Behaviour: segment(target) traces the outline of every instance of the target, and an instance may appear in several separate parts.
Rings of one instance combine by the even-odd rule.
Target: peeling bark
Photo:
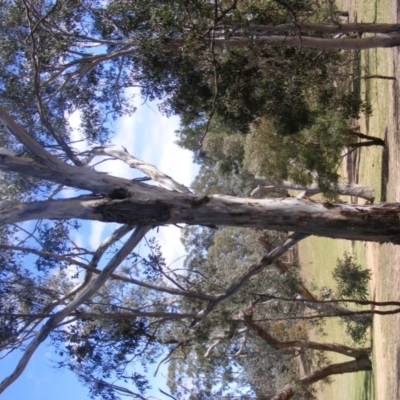
[[[59,219],[74,218],[107,222],[116,222],[129,225],[147,225],[152,226],[185,223],[191,225],[217,225],[246,227],[285,231],[292,231],[309,235],[355,240],[400,243],[400,203],[385,203],[378,205],[363,205],[335,203],[327,201],[318,202],[308,199],[289,198],[277,199],[245,199],[222,195],[199,196],[168,191],[128,180],[130,186],[135,189],[129,193],[129,198],[120,200],[102,196],[97,198],[92,196],[69,199],[41,201],[29,203],[13,204],[6,202],[0,203],[0,223],[13,223],[37,219]],[[99,174],[95,177],[103,184],[109,185],[107,179],[119,183],[118,178]],[[70,166],[78,175],[81,169],[85,172],[84,168]],[[57,175],[53,180],[64,180]],[[83,173],[77,180],[82,179]]]

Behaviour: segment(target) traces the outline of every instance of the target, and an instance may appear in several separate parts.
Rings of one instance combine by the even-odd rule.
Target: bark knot
[[[205,204],[209,202],[210,200],[208,196],[203,196],[202,198],[198,199],[192,200],[191,204],[192,208],[198,208]]]
[[[130,194],[128,190],[124,188],[120,187],[117,187],[107,194],[110,199],[121,200],[130,197]]]

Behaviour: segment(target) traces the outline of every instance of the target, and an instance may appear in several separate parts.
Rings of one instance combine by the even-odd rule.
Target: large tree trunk
[[[400,243],[400,204],[356,205],[326,202],[317,202],[307,199],[288,198],[280,199],[245,199],[222,195],[196,196],[165,191],[159,198],[156,191],[151,197],[143,198],[149,192],[148,188],[142,194],[139,186],[135,192],[127,194],[125,199],[115,199],[108,197],[96,197],[55,200],[18,204],[4,202],[0,203],[0,223],[13,223],[38,219],[63,219],[74,218],[107,222],[116,222],[131,225],[147,225],[152,226],[185,223],[191,225],[214,225],[248,227],[284,231],[293,231],[311,235],[354,240]]]
[[[2,154],[0,158],[0,168],[51,181],[72,187],[90,190],[100,195],[63,200],[53,200],[19,204],[0,203],[0,223],[12,223],[42,218],[59,219],[73,218],[122,223],[132,225],[147,225],[152,226],[183,223],[194,225],[217,225],[236,226],[298,232],[313,235],[354,240],[400,243],[400,204],[358,205],[324,202],[317,202],[307,199],[288,198],[280,199],[246,199],[220,195],[200,196],[184,193],[179,193],[148,185],[99,173],[89,168],[72,166],[64,164],[56,166],[57,170],[38,164],[30,159]]]
[[[182,192],[178,184],[173,191],[101,173],[87,167],[79,167],[66,164],[47,152],[24,131],[2,107],[0,107],[0,118],[13,135],[40,159],[40,163],[26,157],[17,157],[4,148],[0,152],[0,169],[72,187],[91,191],[93,195],[64,200],[54,200],[15,204],[4,201],[0,203],[0,223],[13,223],[36,219],[61,219],[74,218],[107,222],[115,222],[131,225],[143,225],[152,226],[183,223],[191,225],[217,225],[236,226],[267,229],[281,231],[294,231],[303,234],[355,240],[400,243],[400,204],[362,205],[355,205],[326,202],[317,202],[307,199],[290,198],[278,199],[244,199],[221,195],[199,196]],[[162,181],[173,179],[163,174]],[[160,178],[159,173],[153,174],[153,179]],[[138,160],[130,160],[136,165]],[[118,155],[125,159],[127,155]]]
[[[268,229],[283,231],[293,231],[312,235],[354,240],[400,243],[400,204],[358,205],[314,201],[306,199],[289,198],[279,199],[243,199],[222,195],[198,196],[167,192],[159,199],[156,195],[144,200],[133,194],[124,199],[114,199],[107,197],[94,197],[63,200],[53,200],[20,204],[1,203],[0,223],[13,223],[37,219],[59,219],[74,218],[107,222],[115,222],[133,225],[162,225],[184,223],[191,225],[218,225]]]
[[[385,146],[382,143],[374,140],[375,141],[369,141],[353,143],[349,145],[347,146],[352,149],[364,147],[379,146]]]

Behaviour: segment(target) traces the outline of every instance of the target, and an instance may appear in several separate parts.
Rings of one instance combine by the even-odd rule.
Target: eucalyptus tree
[[[107,136],[106,116],[117,116],[134,110],[127,88],[139,87],[145,99],[162,99],[161,108],[167,113],[179,114],[187,122],[196,122],[217,112],[245,132],[249,123],[265,111],[265,103],[279,118],[286,131],[294,132],[307,124],[309,111],[304,94],[304,82],[320,82],[329,79],[327,72],[341,56],[336,52],[305,51],[310,41],[317,47],[337,49],[397,45],[397,25],[355,24],[343,24],[331,21],[315,1],[281,2],[276,1],[224,2],[139,1],[129,2],[117,0],[105,3],[92,0],[79,3],[73,1],[55,2],[41,0],[29,1],[20,0],[1,3],[2,29],[2,65],[0,73],[2,99],[25,118],[27,127],[36,125],[35,133],[51,139],[74,159],[64,142],[69,140],[65,116],[77,109],[82,111],[82,129],[88,138],[105,140]],[[350,38],[332,38],[336,34],[346,34],[350,32],[384,33],[386,37]],[[320,23],[304,23],[299,21],[312,18]],[[272,100],[281,98],[280,106]],[[286,117],[295,113],[296,119]],[[291,121],[297,121],[296,126],[291,126]],[[268,36],[278,33],[284,36]]]
[[[162,2],[87,2],[5,1],[0,4],[2,17],[0,79],[0,118],[4,135],[0,157],[0,169],[8,176],[27,178],[27,190],[20,195],[6,194],[0,204],[0,220],[2,224],[1,292],[7,302],[2,302],[2,350],[8,353],[22,347],[22,355],[16,367],[0,384],[2,392],[19,377],[40,344],[50,336],[59,347],[62,365],[73,369],[92,389],[92,394],[107,397],[126,394],[140,399],[147,382],[135,371],[127,373],[124,368],[132,358],[143,363],[142,353],[151,360],[161,354],[160,346],[181,347],[190,333],[229,298],[233,296],[256,274],[262,271],[296,242],[311,234],[329,237],[399,243],[399,204],[357,205],[312,201],[307,198],[265,199],[246,199],[216,194],[198,195],[155,168],[131,156],[127,150],[100,146],[107,136],[107,118],[133,111],[132,105],[123,90],[138,85],[146,98],[165,97],[164,110],[196,117],[214,109],[216,65],[210,45],[221,50],[221,61],[225,55],[223,48],[231,49],[234,62],[238,40],[230,32],[229,21],[239,4],[200,3]],[[145,234],[159,225],[181,224],[205,226],[223,225],[295,231],[295,235],[243,270],[218,293],[193,288],[191,282],[167,269],[154,248],[149,260],[139,263],[132,253]],[[96,250],[90,251],[74,243],[72,231],[79,228],[78,220],[122,224]],[[162,187],[98,172],[91,163],[99,155],[121,160],[138,169]],[[67,116],[80,110],[82,117],[81,129],[94,147],[82,155],[73,148]],[[243,25],[236,28],[244,45],[252,48],[265,39],[248,39]],[[178,309],[173,295],[199,302],[188,311]],[[55,196],[63,186],[82,191],[79,195]],[[287,10],[273,3],[279,23],[286,22]],[[170,329],[171,321],[181,321],[180,335],[165,335]],[[114,379],[129,380],[136,384],[138,392],[117,384]],[[209,101],[207,108],[195,108],[205,100]],[[23,223],[36,221],[29,231]],[[26,257],[34,262],[31,268],[26,267]],[[227,87],[232,74],[226,70]],[[70,276],[71,266],[76,272]]]
[[[321,192],[332,195],[342,194],[359,195],[370,200],[374,198],[369,189],[354,185],[340,184],[340,178],[339,169],[346,156],[358,148],[372,146],[384,146],[384,141],[379,138],[365,135],[349,127],[347,121],[333,114],[318,113],[311,124],[294,136],[284,137],[279,136],[274,128],[273,119],[261,118],[251,126],[251,132],[243,141],[244,156],[242,165],[258,177],[264,176],[270,178],[271,186],[290,189],[303,188],[310,194]],[[359,142],[358,138],[367,139]]]
[[[355,146],[359,147],[372,144],[382,146],[385,142],[379,138],[368,136],[348,127],[346,121],[338,116],[318,115],[308,129],[301,130],[295,137],[281,136],[277,134],[273,119],[261,118],[251,125],[248,135],[243,135],[236,129],[232,128],[217,117],[212,120],[202,146],[198,148],[198,141],[204,131],[204,125],[194,127],[182,126],[178,131],[178,144],[195,152],[195,160],[201,167],[192,185],[197,193],[210,194],[215,192],[242,197],[271,195],[275,192],[282,197],[289,190],[305,191],[308,197],[321,192],[331,196],[343,195],[361,197],[371,202],[376,196],[372,187],[340,181],[338,169],[348,153],[353,151]],[[365,138],[365,142],[355,141],[358,135]]]
[[[179,384],[178,377],[185,377],[191,381],[200,397],[233,398],[238,395],[243,397],[275,391],[282,386],[282,379],[287,378],[289,370],[294,375],[295,360],[287,361],[288,353],[275,351],[259,342],[237,319],[242,306],[257,299],[257,293],[264,291],[288,296],[293,295],[292,287],[273,267],[265,269],[257,275],[257,279],[248,280],[240,290],[227,299],[211,314],[202,323],[197,325],[191,341],[175,351],[171,358],[172,362],[169,367],[169,385],[173,394],[178,397],[183,396],[184,392]],[[195,290],[219,292],[229,285],[232,276],[239,276],[252,264],[262,257],[265,251],[258,241],[262,231],[228,227],[217,230],[202,227],[187,227],[183,232],[183,241],[188,255],[184,262]],[[274,316],[293,313],[301,307],[300,303],[286,303],[271,305],[272,302],[266,302],[261,306],[265,315]],[[284,235],[274,232],[264,233],[270,240],[271,245],[280,244]],[[263,384],[245,371],[251,364],[254,375],[264,374]],[[182,298],[181,307],[189,311],[195,305]],[[288,321],[287,328],[295,324]],[[280,373],[281,369],[285,370],[285,374]],[[266,361],[260,362],[264,356]]]
[[[292,231],[327,237],[397,243],[400,226],[397,218],[398,204],[362,205],[341,204],[328,202],[315,202],[306,198],[265,199],[243,199],[220,195],[196,196],[181,185],[172,182],[167,178],[128,155],[125,151],[109,150],[105,148],[96,149],[94,154],[110,154],[137,166],[157,180],[165,181],[168,187],[177,191],[171,191],[117,177],[100,174],[93,170],[67,164],[45,150],[35,141],[1,108],[0,113],[2,120],[13,133],[41,159],[41,164],[31,158],[14,156],[7,150],[2,152],[0,165],[3,170],[15,172],[92,192],[84,197],[14,204],[6,201],[2,203],[1,223],[14,223],[43,218],[53,219],[64,218],[72,218],[154,226],[175,223],[183,223],[205,225],[225,225],[273,229],[281,231]]]
[[[89,338],[81,341],[88,344],[70,348],[72,357],[97,355],[91,347],[100,333],[116,340],[122,336],[109,335],[116,330],[107,323],[90,324],[90,320],[132,320],[138,318],[152,319],[185,320],[186,329],[197,326],[227,299],[236,294],[251,277],[260,272],[296,242],[311,233],[325,236],[390,241],[397,243],[399,224],[394,216],[398,209],[398,205],[363,206],[314,201],[298,198],[276,199],[242,199],[224,195],[196,195],[153,167],[134,158],[125,150],[97,147],[81,157],[82,166],[72,165],[46,150],[19,125],[4,109],[0,108],[2,122],[8,129],[35,157],[19,156],[6,149],[2,149],[0,165],[3,170],[46,180],[49,184],[73,187],[90,193],[76,197],[23,202],[1,201],[1,216],[3,224],[15,224],[36,219],[61,220],[78,219],[123,223],[122,227],[118,229],[92,254],[86,254],[83,249],[66,247],[66,231],[60,236],[62,243],[47,247],[15,243],[13,237],[2,246],[5,250],[32,254],[74,265],[86,271],[85,278],[75,286],[58,277],[55,290],[49,290],[44,282],[32,280],[40,292],[45,292],[46,299],[31,309],[35,314],[28,313],[28,326],[22,326],[25,335],[15,334],[10,350],[26,343],[26,349],[17,367],[1,384],[2,391],[19,377],[36,348],[53,332],[59,332],[59,327],[74,319],[88,321],[78,333]],[[115,269],[125,260],[144,234],[153,227],[171,223],[186,223],[190,225],[226,225],[298,231],[295,236],[243,270],[217,294],[206,292],[188,282],[184,283],[184,276],[179,278],[164,271],[174,283],[168,286],[161,280],[150,282],[136,277],[131,266],[126,273],[115,274]],[[166,188],[100,173],[84,164],[98,155],[107,155],[124,161],[140,170]],[[127,289],[102,290],[108,279],[115,279],[158,292],[149,304],[128,303],[132,297],[144,300],[144,296],[136,295]],[[166,303],[161,293],[180,296],[201,302],[189,311],[177,310],[173,303]],[[136,226],[136,230],[111,258],[103,269],[98,264],[105,251]],[[150,339],[156,344],[163,342],[156,334],[146,330],[148,322],[126,328]],[[98,388],[119,390],[106,382],[108,369],[87,380]],[[117,361],[127,349],[133,352],[138,339],[128,337],[128,341],[115,356]],[[181,346],[186,339],[183,328],[183,337],[170,337],[168,346]],[[26,316],[19,307],[9,313],[11,318],[22,318]],[[80,376],[97,369],[88,367]],[[17,319],[14,329],[19,328],[21,319]],[[113,300],[113,290],[121,294]],[[116,364],[106,363],[106,369]],[[73,330],[70,337],[77,337]]]
[[[333,316],[342,316],[344,321],[355,316],[370,319],[370,315],[358,314],[359,310],[353,309],[333,301],[320,301],[301,281],[298,275],[299,269],[295,263],[285,263],[277,259],[274,264],[257,274],[257,278],[245,282],[241,289],[228,298],[192,332],[192,337],[170,355],[169,378],[168,383],[173,394],[179,398],[185,395],[185,379],[191,382],[193,397],[216,398],[255,398],[265,398],[285,392],[287,382],[299,382],[298,386],[291,384],[291,395],[296,394],[296,398],[307,398],[308,386],[332,374],[352,372],[356,370],[367,370],[371,368],[368,348],[348,347],[333,343],[323,344],[307,340],[310,324],[308,317],[315,319]],[[227,227],[217,230],[208,228],[188,227],[183,232],[183,241],[188,255],[185,262],[193,288],[199,291],[210,290],[218,292],[228,285],[232,275],[238,275],[251,264],[261,257],[264,251],[269,251],[282,240],[283,235],[276,232]],[[337,270],[342,278],[345,272],[347,277],[354,274],[353,285],[360,273],[358,268],[348,269],[353,260],[347,256]],[[354,356],[356,361],[342,364],[331,364],[327,356],[331,351]],[[180,303],[182,310],[191,311],[196,304],[183,297]],[[299,376],[299,363],[303,364],[305,376]],[[346,297],[365,299],[349,291]],[[341,287],[346,284],[346,289],[350,289],[347,278],[345,284],[341,278]],[[365,283],[361,292],[365,296]],[[252,305],[251,310],[247,308],[248,303]],[[361,275],[365,276],[368,271],[363,271]]]

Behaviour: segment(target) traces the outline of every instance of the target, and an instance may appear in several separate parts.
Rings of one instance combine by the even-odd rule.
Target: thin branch
[[[217,339],[213,344],[209,346],[209,347],[204,355],[204,358],[208,358],[208,357],[214,348],[217,347],[222,340],[223,339]]]
[[[11,134],[15,136],[18,141],[28,148],[31,152],[39,157],[46,163],[50,166],[54,166],[59,164],[60,162],[58,159],[49,153],[38,143],[18,124],[15,121],[0,104],[0,121],[7,127]]]
[[[132,391],[125,387],[124,387],[109,383],[103,380],[94,378],[90,378],[90,380],[99,384],[102,386],[105,386],[113,390],[114,390],[120,394],[126,396],[132,396],[135,398],[142,400],[148,400],[148,398],[146,398],[138,393]],[[87,378],[87,376],[84,377]]]
[[[170,350],[170,352],[158,363],[157,367],[153,376],[155,377],[156,376],[161,365],[169,359],[174,352],[182,346],[187,343],[187,340],[183,341],[185,342],[180,342]]]
[[[321,300],[315,299],[313,300],[307,300],[307,302],[314,303],[320,303],[318,304],[325,303],[354,303],[360,305],[388,306],[400,306],[400,301],[384,301],[386,302],[368,300],[348,299],[343,299]],[[260,293],[253,293],[253,294],[271,299],[275,299],[280,300],[292,302],[303,302],[306,300],[295,298],[295,299]]]
[[[350,314],[344,314],[339,312],[337,313],[331,313],[323,314],[321,313],[304,315],[281,317],[283,318],[258,318],[254,321],[274,321],[297,320],[313,320],[325,318],[338,317],[347,317],[363,315],[391,315],[400,313],[400,308],[389,310],[365,310],[355,311]]]
[[[151,178],[151,179],[167,189],[183,193],[190,193],[189,189],[178,183],[169,176],[160,171],[154,166],[144,162],[129,154],[126,149],[120,149],[103,146],[101,147],[96,147],[89,151],[82,154],[87,156],[83,163],[86,165],[96,156],[109,156],[122,161],[129,165],[131,168],[135,168]]]
[[[215,299],[211,300],[204,309],[199,312],[191,325],[191,328],[207,316],[218,304],[234,294],[253,276],[259,273],[274,262],[291,247],[309,235],[298,233],[295,234],[284,243],[272,250],[257,263],[252,265],[242,274],[234,279],[233,281],[224,292],[216,296]]]
[[[47,117],[42,101],[40,91],[40,69],[39,58],[37,52],[39,45],[36,41],[34,34],[34,30],[32,27],[32,21],[30,15],[30,11],[26,0],[23,1],[25,7],[26,15],[30,29],[31,47],[31,58],[33,69],[33,82],[34,90],[37,102],[37,106],[41,121],[47,130],[60,146],[64,151],[69,158],[75,165],[80,166],[82,165],[81,161],[75,155],[72,150],[61,136],[54,128]]]
[[[368,348],[354,348],[344,345],[336,343],[321,343],[305,340],[298,339],[292,340],[282,341],[275,338],[264,328],[257,324],[253,320],[253,307],[250,307],[242,312],[243,319],[248,328],[255,332],[256,334],[271,346],[276,349],[295,348],[306,348],[314,350],[335,352],[346,356],[358,358],[364,356],[368,356],[371,350]]]
[[[244,333],[242,341],[240,346],[238,350],[233,356],[234,357],[239,357],[243,350],[246,344],[248,337],[248,331],[247,329]]]

